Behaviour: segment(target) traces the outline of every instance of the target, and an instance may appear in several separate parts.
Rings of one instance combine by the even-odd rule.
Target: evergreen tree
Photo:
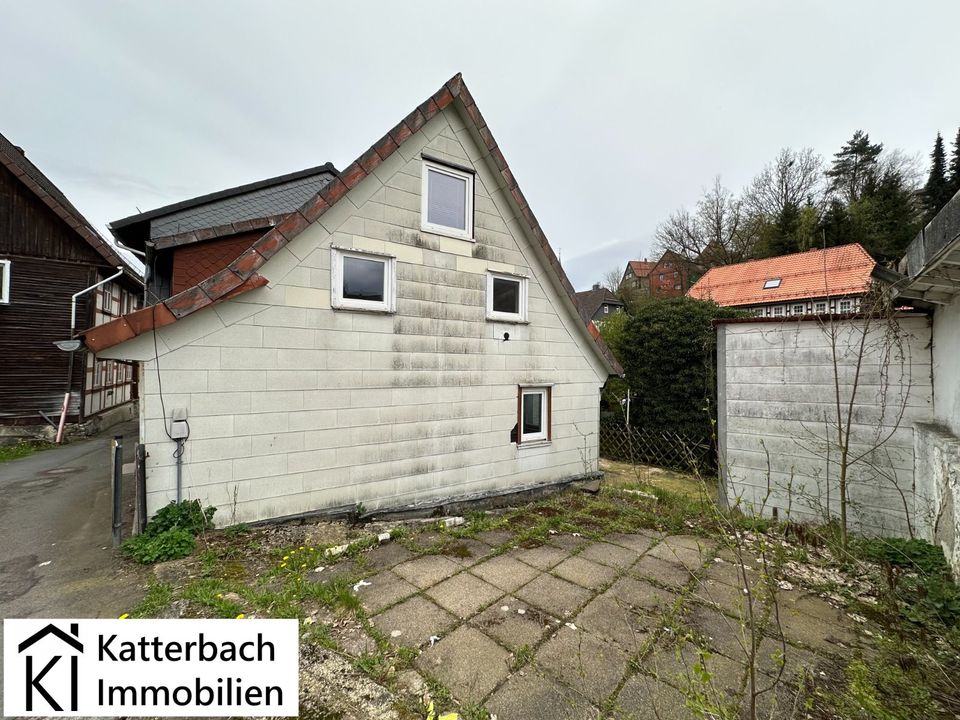
[[[951,195],[946,173],[946,159],[943,138],[938,131],[936,138],[934,148],[931,154],[931,168],[929,177],[923,191],[923,199],[928,219],[932,218],[946,203]]]
[[[953,151],[950,162],[948,180],[950,197],[960,191],[960,130],[959,128],[953,145]]]
[[[878,158],[883,148],[881,143],[874,144],[870,142],[869,135],[860,129],[834,156],[834,160],[830,169],[825,172],[831,182],[830,189],[832,193],[839,196],[848,204],[859,200],[865,185],[876,174],[878,166]]]

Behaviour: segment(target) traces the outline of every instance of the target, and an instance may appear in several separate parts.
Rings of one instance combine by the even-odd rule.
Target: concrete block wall
[[[542,259],[491,160],[453,105],[430,120],[379,167],[262,268],[269,285],[192,314],[178,322],[120,345],[103,354],[142,360],[142,434],[148,450],[148,511],[152,513],[173,498],[175,482],[174,444],[166,437],[164,420],[175,407],[187,409],[191,433],[183,456],[184,494],[218,506],[217,523],[227,524],[363,505],[370,510],[408,507],[556,482],[597,470],[599,392],[608,372],[580,328],[581,321]],[[475,243],[420,231],[421,154],[475,169]],[[397,258],[397,310],[393,315],[330,309],[331,245],[388,254]],[[511,443],[520,384],[552,384],[552,443],[534,448]],[[529,324],[486,321],[486,274],[490,269],[529,276]]]
[[[849,468],[848,521],[853,528],[869,534],[906,535],[918,526],[914,464],[914,428],[917,423],[929,422],[933,414],[930,344],[930,320],[922,315],[898,319],[896,332],[877,324],[867,327],[862,320],[835,321],[837,355],[836,374],[829,326],[817,321],[752,322],[718,325],[718,426],[727,502],[740,502],[746,509],[798,520],[822,521],[828,517],[839,518],[837,407],[835,379],[839,381],[841,413],[844,427],[857,373],[860,339],[867,333],[850,426],[851,458],[866,454]]]

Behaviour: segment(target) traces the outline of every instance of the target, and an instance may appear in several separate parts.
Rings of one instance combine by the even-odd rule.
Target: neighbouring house
[[[604,320],[617,313],[625,312],[625,305],[614,293],[597,283],[589,290],[576,293],[576,298],[585,316],[589,318],[598,326],[602,324]]]
[[[654,298],[680,297],[687,291],[691,277],[691,264],[678,254],[668,250],[656,261],[640,260],[628,261],[622,280],[630,287],[639,290],[643,296]]]
[[[72,296],[111,277],[117,277],[77,297],[74,326],[78,330],[107,322],[138,309],[143,288],[137,275],[48,178],[27,157],[24,151],[0,134],[0,330],[6,345],[0,360],[0,437],[33,437],[59,421],[67,391],[71,392],[66,422],[99,425],[114,418],[134,416],[130,401],[136,398],[135,372],[132,364],[111,359],[95,359],[92,353],[63,351],[53,343],[70,340]]]
[[[224,268],[290,213],[298,209],[337,175],[333,164],[328,164],[216,192],[166,206],[110,223],[109,228],[123,245],[145,252],[147,292],[156,300],[163,300],[193,286]]]
[[[713,301],[722,306],[740,308],[758,317],[779,318],[802,315],[846,314],[858,311],[861,299],[871,286],[876,263],[860,244],[841,246],[715,267],[708,270],[687,292],[688,297]]]
[[[85,333],[85,342],[99,357],[141,361],[141,427],[147,454],[146,484],[148,515],[179,495],[216,505],[220,524],[323,512],[381,511],[417,508],[544,487],[598,475],[599,392],[609,376],[622,372],[576,300],[574,291],[463,80],[457,75],[269,231],[238,250],[227,266],[157,304]]]

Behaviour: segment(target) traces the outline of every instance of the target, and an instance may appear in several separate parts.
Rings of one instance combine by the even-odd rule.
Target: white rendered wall
[[[156,333],[164,409],[187,408],[191,433],[184,455],[184,495],[218,506],[218,525],[362,505],[369,510],[404,507],[552,483],[597,470],[599,390],[608,375],[568,300],[554,285],[485,152],[452,105],[435,117],[345,197],[262,268],[270,285],[198,312]],[[395,315],[330,309],[330,245],[388,253],[397,257],[398,301]],[[475,243],[420,231],[421,154],[475,168]],[[147,446],[148,513],[152,513],[175,497],[174,445],[165,436],[152,332],[101,354],[142,360],[142,436]],[[518,384],[553,384],[552,443],[538,447],[520,448],[509,440],[516,420]],[[486,273],[489,269],[529,275],[529,325],[503,324],[485,320]]]

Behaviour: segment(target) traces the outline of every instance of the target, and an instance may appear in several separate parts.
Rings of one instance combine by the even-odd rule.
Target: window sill
[[[533,449],[547,447],[552,445],[552,440],[538,440],[536,441],[530,441],[517,444],[517,450],[520,451],[527,449]]]
[[[427,233],[444,237],[461,240],[465,242],[475,243],[476,239],[470,235],[463,233],[459,233],[454,230],[445,231],[442,227],[436,226],[431,226],[421,225],[421,232]]]
[[[512,324],[517,325],[530,325],[530,320],[519,318],[510,318],[493,316],[487,315],[486,318],[487,322]]]
[[[370,314],[387,315],[391,315],[396,314],[396,310],[377,308],[345,307],[331,306],[331,310],[338,312],[357,312]]]

